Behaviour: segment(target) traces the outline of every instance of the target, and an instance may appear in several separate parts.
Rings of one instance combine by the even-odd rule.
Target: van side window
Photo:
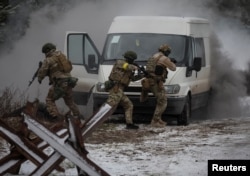
[[[98,54],[93,47],[93,45],[92,45],[90,40],[87,37],[84,44],[84,52],[85,50],[84,54],[85,64],[89,67],[86,69],[92,69],[96,70],[98,67]]]
[[[82,35],[75,35],[73,34],[68,36],[68,52],[67,54],[69,59],[71,60],[72,64],[81,65],[83,65],[84,64],[83,55],[82,43],[83,37]]]
[[[187,39],[187,43],[186,47],[187,45],[186,54],[186,60],[187,58],[186,63],[185,65],[189,67],[193,65],[193,61],[194,55],[193,57],[194,47],[194,42],[193,42],[194,40],[190,37],[188,38]]]
[[[203,38],[195,38],[195,57],[201,57],[202,59],[202,66],[205,66],[205,53],[204,42]]]
[[[99,61],[98,62],[99,55],[97,51],[89,37],[85,34],[77,33],[73,33],[75,34],[69,34],[68,37],[68,44],[67,42],[68,48],[67,55],[69,59],[70,61],[71,59],[72,64],[77,65],[81,65],[85,66],[86,70],[90,73],[97,73]]]

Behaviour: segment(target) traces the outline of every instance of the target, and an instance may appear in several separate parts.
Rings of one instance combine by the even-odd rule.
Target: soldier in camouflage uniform
[[[133,124],[132,116],[133,110],[133,105],[129,98],[124,94],[124,88],[128,86],[130,82],[131,81],[135,81],[140,79],[143,77],[137,77],[134,75],[134,71],[138,69],[133,63],[134,61],[137,57],[136,53],[132,51],[128,51],[123,54],[125,59],[118,59],[113,67],[109,77],[109,81],[112,82],[113,86],[112,87],[109,91],[109,96],[106,102],[110,105],[112,106],[116,106],[119,104],[123,107],[125,111],[126,127],[128,129],[138,129],[139,127]]]
[[[146,78],[142,80],[142,90],[140,100],[142,102],[146,101],[149,92],[152,92],[155,97],[156,97],[157,101],[156,107],[154,113],[151,123],[152,126],[158,127],[162,127],[166,126],[166,122],[164,122],[161,118],[162,114],[165,110],[167,106],[167,99],[166,92],[164,88],[163,83],[164,83],[168,73],[167,68],[171,70],[171,71],[175,71],[176,70],[176,66],[168,57],[169,53],[170,54],[171,50],[169,46],[165,44],[164,44],[159,47],[158,52],[151,57],[148,61],[146,66],[146,70],[148,74]]]
[[[62,69],[58,60],[59,57],[66,57],[64,54],[59,51],[56,51],[56,47],[55,45],[51,43],[47,43],[42,47],[42,51],[45,55],[46,58],[44,60],[38,72],[38,81],[41,85],[42,80],[47,76],[49,77],[50,82],[51,86],[47,95],[46,100],[47,110],[54,120],[58,119],[61,115],[60,115],[56,106],[55,101],[59,99],[59,98],[63,98],[65,103],[69,108],[73,114],[73,116],[77,117],[77,119],[80,115],[80,114],[79,110],[76,104],[74,103],[72,95],[72,88],[76,85],[77,79],[72,77],[71,76],[70,72],[67,72]],[[69,62],[71,67],[72,67],[71,63]]]

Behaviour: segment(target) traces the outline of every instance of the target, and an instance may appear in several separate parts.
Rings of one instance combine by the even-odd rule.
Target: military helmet
[[[171,48],[166,44],[164,44],[160,46],[158,50],[164,54],[164,55],[168,57],[168,56],[171,52]]]
[[[166,52],[167,51],[171,52],[171,48],[166,44],[162,44],[159,48],[158,50],[162,52]]]
[[[126,51],[123,55],[125,59],[132,60],[136,60],[137,58],[137,54],[133,51]]]
[[[56,49],[56,46],[54,44],[50,43],[47,43],[43,45],[42,49],[42,53],[46,54],[47,53],[53,49]]]

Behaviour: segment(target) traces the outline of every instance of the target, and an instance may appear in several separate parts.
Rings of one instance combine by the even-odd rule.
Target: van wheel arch
[[[191,99],[190,92],[186,97],[186,101],[184,106],[183,109],[182,113],[179,116],[178,114],[177,120],[177,124],[180,125],[185,125],[185,126],[189,124],[190,123],[191,113]]]

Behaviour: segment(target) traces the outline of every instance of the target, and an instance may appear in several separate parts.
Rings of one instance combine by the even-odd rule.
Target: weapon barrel
[[[39,67],[38,68],[34,74],[31,81],[29,81],[28,87],[32,84],[37,76],[39,70],[42,65],[42,64],[41,60],[39,63]]]

